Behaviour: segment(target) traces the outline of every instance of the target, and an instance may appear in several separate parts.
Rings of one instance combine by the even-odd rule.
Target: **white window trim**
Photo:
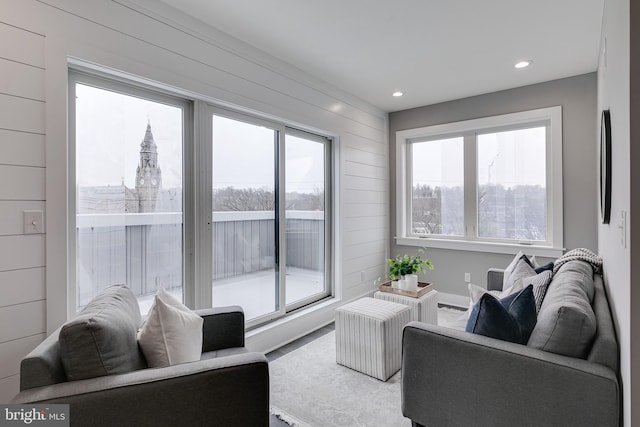
[[[562,146],[562,106],[551,107],[463,121],[405,130],[396,132],[396,243],[400,245],[481,252],[512,254],[525,249],[528,254],[552,257],[560,256],[564,252],[563,243]],[[407,143],[417,138],[436,138],[473,133],[483,130],[504,127],[510,128],[542,121],[549,122],[546,147],[547,181],[547,222],[548,244],[533,244],[529,242],[510,243],[502,241],[496,242],[474,238],[476,232],[471,233],[467,232],[464,238],[410,236],[408,232],[408,208],[410,204],[408,182],[409,163],[407,152]],[[465,191],[465,226],[468,226],[469,218],[475,217],[476,201],[469,205],[469,191]],[[465,189],[468,184],[467,177],[471,174],[475,175],[475,170],[465,170]],[[467,140],[465,136],[465,164],[467,164]],[[473,178],[474,186],[477,178]]]

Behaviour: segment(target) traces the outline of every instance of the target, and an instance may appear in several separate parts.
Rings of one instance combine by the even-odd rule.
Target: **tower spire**
[[[148,122],[144,138],[140,145],[140,160],[136,172],[136,189],[139,200],[139,212],[154,212],[158,190],[161,186],[161,170],[158,164],[158,157],[157,146],[155,142],[151,128],[150,121]]]

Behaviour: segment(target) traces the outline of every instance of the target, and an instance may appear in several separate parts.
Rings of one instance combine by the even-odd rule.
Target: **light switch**
[[[620,231],[621,246],[626,249],[626,211],[622,209],[621,213],[620,222],[618,227]]]
[[[24,210],[23,213],[23,225],[25,234],[39,234],[44,233],[44,222],[43,211],[35,210]]]

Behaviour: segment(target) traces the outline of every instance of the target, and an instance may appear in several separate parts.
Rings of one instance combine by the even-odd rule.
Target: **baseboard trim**
[[[439,290],[438,295],[438,302],[442,304],[458,307],[466,309],[469,307],[470,302],[470,298],[467,296],[463,296],[455,294],[440,292]]]

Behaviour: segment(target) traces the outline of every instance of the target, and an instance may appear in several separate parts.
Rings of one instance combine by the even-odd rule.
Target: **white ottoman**
[[[336,310],[335,330],[336,334],[336,359],[337,363],[381,380],[385,381],[401,368],[401,356],[402,332],[403,328],[411,319],[411,313],[408,306],[401,304],[367,297],[342,306]]]
[[[436,325],[438,318],[438,292],[433,290],[417,298],[415,298],[386,292],[378,291],[374,294],[374,298],[403,304],[408,306],[411,311],[411,320],[414,320]]]

